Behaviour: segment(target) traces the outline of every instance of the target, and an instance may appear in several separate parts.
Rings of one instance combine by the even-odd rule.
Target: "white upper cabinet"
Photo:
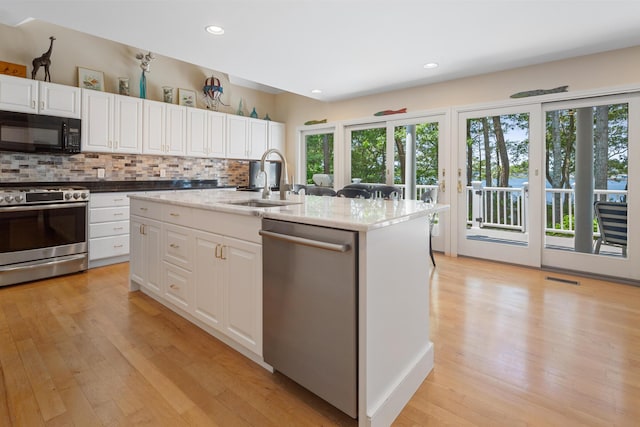
[[[186,141],[186,156],[223,158],[226,156],[225,145],[225,139],[226,117],[224,113],[192,108],[187,108]]]
[[[22,78],[10,76],[0,75],[0,108],[4,110],[29,113],[37,113],[38,109],[38,81]]]
[[[187,121],[186,152],[188,156],[203,157],[208,157],[208,147],[209,149],[208,137],[209,127],[207,110],[193,108],[187,109]]]
[[[208,153],[210,157],[225,158],[226,156],[225,144],[226,132],[226,114],[212,111],[208,113],[209,145],[209,151]]]
[[[227,120],[226,156],[229,158],[246,159],[260,159],[263,154],[268,149],[269,121],[238,116],[228,115]]]
[[[173,104],[166,104],[166,131],[165,136],[166,154],[172,155],[185,156],[186,125],[186,107]]]
[[[37,113],[56,116],[76,118],[80,118],[81,114],[80,107],[80,88],[10,76],[0,75],[0,109],[4,110],[37,114]]]
[[[141,99],[126,96],[114,95],[114,152],[135,154],[142,152],[143,110],[143,103]]]
[[[44,82],[39,82],[39,113],[48,115],[64,117],[77,118],[81,118],[81,92],[80,88],[63,85]]]
[[[227,128],[226,153],[228,158],[239,159],[244,159],[248,158],[247,148],[248,138],[248,117],[240,116],[227,115]]]
[[[285,141],[285,126],[283,123],[273,122],[269,122],[269,149],[274,148],[279,150],[284,156],[286,150]]]
[[[143,154],[165,154],[165,143],[164,139],[165,135],[165,106],[166,104],[154,101],[144,100],[143,104],[144,108],[143,119]]]
[[[135,98],[84,89],[82,93],[82,151],[95,152],[140,153],[142,146],[142,100]]]
[[[260,159],[263,154],[268,148],[268,126],[269,122],[264,120],[249,118],[249,141],[247,149],[247,157],[250,159]]]
[[[185,155],[186,149],[186,107],[154,101],[144,100],[143,129],[143,154],[176,155],[181,156]]]

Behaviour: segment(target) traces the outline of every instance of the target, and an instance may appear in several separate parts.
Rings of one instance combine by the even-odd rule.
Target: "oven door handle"
[[[19,206],[9,206],[0,208],[0,212],[32,211],[42,210],[47,209],[58,209],[78,207],[86,207],[88,202],[74,202],[72,203],[64,203],[46,204]]]
[[[78,254],[76,255],[65,256],[63,259],[57,259],[50,261],[45,262],[39,261],[31,261],[23,263],[16,265],[0,266],[0,272],[7,272],[15,270],[23,270],[39,268],[45,267],[68,262],[72,261],[86,257],[86,254]]]

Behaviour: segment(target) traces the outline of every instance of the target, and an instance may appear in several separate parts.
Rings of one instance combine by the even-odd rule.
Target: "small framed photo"
[[[104,91],[104,75],[102,71],[98,71],[80,67],[78,67],[78,86],[82,88],[100,91]]]
[[[183,106],[192,107],[196,107],[196,93],[195,91],[179,88],[178,91],[178,104]]]

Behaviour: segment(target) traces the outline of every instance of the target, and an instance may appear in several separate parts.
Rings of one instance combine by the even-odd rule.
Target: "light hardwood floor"
[[[171,426],[302,426],[357,425],[354,421],[279,374],[272,375],[139,292],[129,294],[127,286],[128,264],[121,264],[64,277],[0,289],[0,426],[127,425]],[[640,288],[463,258],[456,259],[440,256],[431,281],[431,337],[435,347],[435,368],[393,425],[400,426],[640,426]],[[546,280],[547,276],[576,279],[580,286]]]

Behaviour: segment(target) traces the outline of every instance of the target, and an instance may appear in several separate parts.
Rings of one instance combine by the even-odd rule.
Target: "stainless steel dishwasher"
[[[263,245],[263,355],[266,362],[280,372],[352,417],[357,418],[357,293],[358,239],[357,232],[267,219],[263,219],[261,232]]]

